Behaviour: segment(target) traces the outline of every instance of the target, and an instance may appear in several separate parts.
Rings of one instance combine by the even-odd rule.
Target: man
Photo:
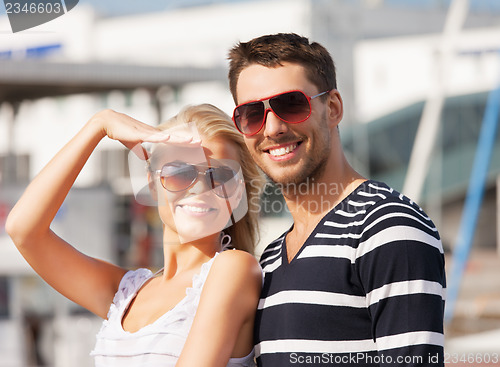
[[[343,115],[343,103],[336,85],[334,63],[327,50],[319,44],[294,34],[277,34],[260,37],[237,45],[229,53],[230,65],[229,76],[230,88],[236,104],[233,119],[256,163],[281,188],[294,222],[293,227],[267,247],[259,260],[266,275],[257,314],[255,330],[257,362],[260,366],[321,365],[443,365],[443,317],[445,280],[443,251],[437,230],[431,221],[415,203],[382,183],[365,179],[350,166],[344,155],[337,129]]]

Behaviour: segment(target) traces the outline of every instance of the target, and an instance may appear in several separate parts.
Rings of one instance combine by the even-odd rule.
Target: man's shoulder
[[[361,218],[383,213],[387,211],[396,212],[408,212],[427,217],[421,207],[415,202],[406,196],[394,189],[390,186],[383,182],[372,180],[368,180],[351,193],[340,209],[342,209],[353,217]],[[339,213],[338,209],[329,214]]]
[[[375,181],[371,181],[369,185],[368,184],[369,190],[368,191],[375,195],[371,206],[367,212],[367,215],[371,215],[374,217],[378,217],[390,214],[397,216],[398,215],[409,218],[411,217],[431,223],[431,220],[422,208],[413,200],[384,183]]]
[[[411,200],[406,197],[402,194],[387,184],[383,182],[372,180],[367,180],[355,190],[351,193],[352,199],[350,200],[361,202],[366,204],[367,206],[380,205],[384,203],[393,201],[396,202],[411,202]]]
[[[363,215],[356,218],[356,221],[351,223],[350,230],[356,232],[357,236],[357,245],[365,244],[371,246],[378,241],[395,243],[397,239],[410,239],[427,244],[431,244],[442,252],[442,247],[438,230],[432,220],[418,204],[411,199],[387,185],[383,183],[375,181],[368,181],[362,190],[357,193],[359,198],[364,197],[365,209]]]
[[[368,180],[355,189],[339,206],[327,214],[323,219],[318,230],[325,233],[341,235],[353,237],[368,233],[372,234],[376,232],[392,226],[422,226],[431,230],[433,234],[436,232],[435,227],[432,221],[420,206],[412,200],[383,182]]]

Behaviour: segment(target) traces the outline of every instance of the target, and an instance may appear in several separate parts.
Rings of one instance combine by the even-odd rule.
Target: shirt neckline
[[[293,228],[295,224],[292,224],[282,237],[281,250],[282,264],[288,266],[294,263],[295,261],[309,243],[311,238],[317,233],[319,227],[323,225],[325,218],[329,216],[332,213],[337,210],[355,194],[361,189],[374,181],[367,179],[362,182],[357,186],[342,200],[338,203],[326,213],[316,225],[308,236],[292,259],[288,261],[287,249],[286,244],[286,238],[288,234]]]
[[[170,309],[156,319],[150,323],[133,332],[125,330],[123,326],[124,317],[127,311],[136,297],[140,290],[145,286],[147,282],[151,281],[162,269],[153,274],[149,269],[150,274],[144,279],[131,295],[128,296],[125,307],[121,310],[118,319],[118,325],[120,332],[124,333],[128,335],[137,335],[150,329],[154,327],[164,319],[176,311],[180,307],[185,304],[188,299],[190,290],[194,289],[194,284],[196,279],[202,275],[206,265],[213,261],[218,254],[217,252],[214,256],[204,263],[201,266],[199,271],[193,275],[190,286],[186,288],[185,295],[179,302]]]

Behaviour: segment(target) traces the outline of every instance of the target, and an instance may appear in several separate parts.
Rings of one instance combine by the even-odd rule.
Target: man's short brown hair
[[[267,67],[276,67],[281,66],[286,62],[302,65],[305,69],[307,78],[317,86],[319,92],[336,89],[336,75],[334,62],[330,54],[323,46],[316,42],[310,43],[308,39],[293,33],[277,33],[279,34],[267,35],[256,38],[244,43],[240,42],[229,51],[228,59],[230,60],[229,69],[229,84],[231,93],[236,104],[238,104],[236,92],[236,88],[239,76],[243,69],[253,64],[258,64]]]

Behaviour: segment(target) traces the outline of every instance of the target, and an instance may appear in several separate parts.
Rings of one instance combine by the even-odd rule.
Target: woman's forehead
[[[187,147],[170,144],[166,143],[167,144],[157,144],[153,147],[151,159],[152,162],[159,165],[174,161],[182,161],[190,163],[198,163],[203,162],[207,160],[205,155],[204,148],[200,146],[192,147]]]
[[[208,139],[202,139],[202,144],[204,151],[205,155],[210,159],[226,159],[239,160],[240,155],[238,145],[234,142],[226,138],[222,137],[215,136]]]
[[[184,146],[165,143],[155,144],[152,150],[151,162],[155,165],[162,165],[174,161],[181,161],[194,164],[206,163],[209,164],[213,161],[226,160],[230,160],[239,161],[239,157],[238,146],[233,142],[223,138],[218,137],[212,138],[202,138],[202,146]]]

